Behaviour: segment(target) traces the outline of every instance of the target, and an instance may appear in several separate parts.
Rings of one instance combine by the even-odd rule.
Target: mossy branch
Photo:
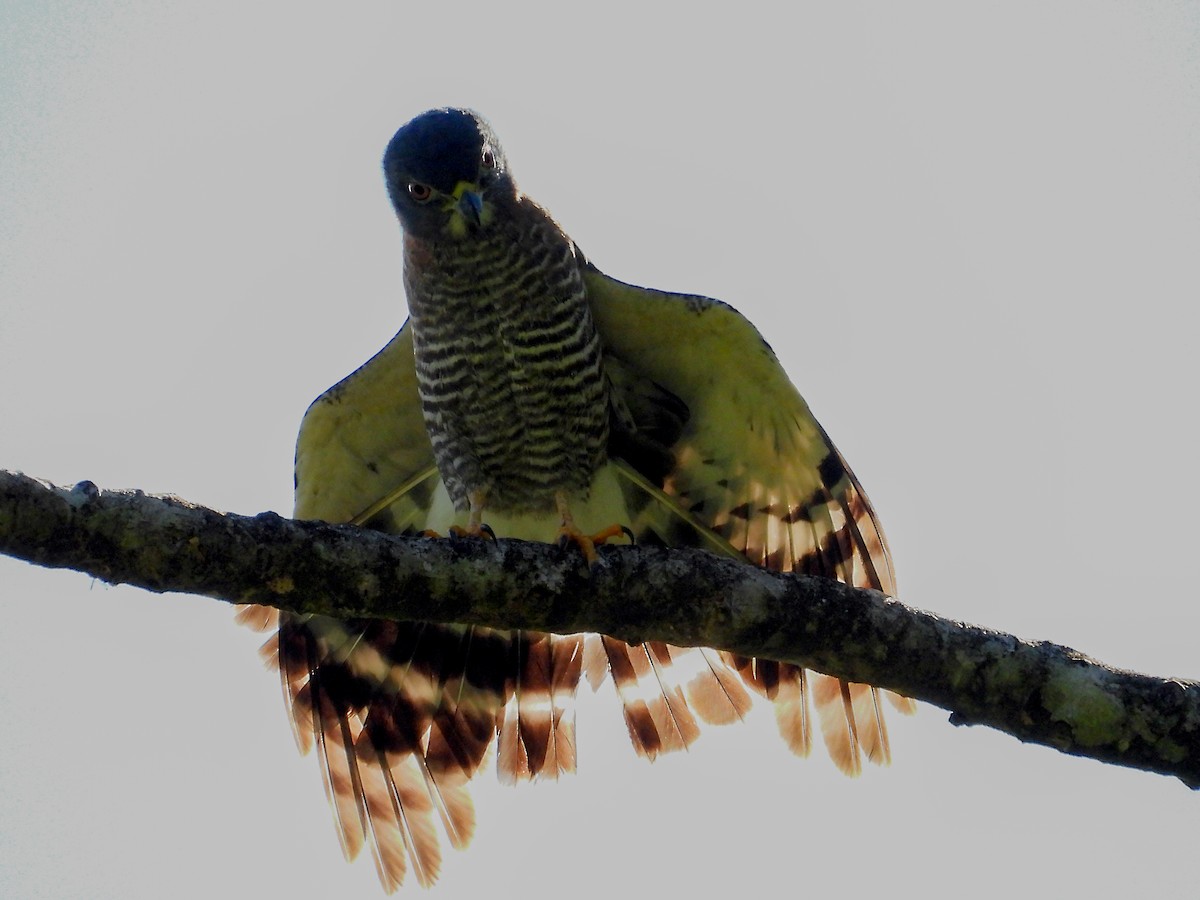
[[[290,520],[269,512],[250,517],[218,512],[175,498],[124,491],[102,491],[88,481],[66,489],[24,475],[0,471],[0,552],[43,566],[75,569],[107,582],[207,596],[235,603],[261,603],[300,612],[526,628],[564,633],[596,630],[633,642],[652,639],[683,645],[701,645],[795,663],[860,682],[875,684],[950,710],[956,724],[982,724],[1067,753],[1178,777],[1192,788],[1200,787],[1200,682],[1150,676],[1111,668],[1068,648],[942,619],[877,593],[814,577],[776,574],[698,551],[639,547],[605,547],[590,572],[577,554],[539,543],[392,537],[360,528]]]

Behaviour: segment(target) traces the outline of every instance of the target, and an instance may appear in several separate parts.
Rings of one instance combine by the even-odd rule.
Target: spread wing
[[[502,779],[550,777],[575,768],[573,698],[582,667],[582,637],[426,624],[294,615],[258,607],[245,607],[239,621],[263,631],[278,628],[262,652],[279,669],[296,739],[302,753],[316,748],[343,849],[350,859],[369,845],[385,889],[394,891],[410,868],[421,884],[433,883],[440,867],[439,822],[452,846],[465,847],[474,829],[474,811],[465,785],[484,763],[489,746],[499,736],[499,768]],[[302,421],[296,452],[296,518],[355,523],[393,533],[421,531],[439,479],[418,400],[411,331],[406,325],[376,356],[313,402]]]
[[[662,410],[670,421],[671,460],[656,474],[641,466],[644,494],[662,498],[648,506],[659,511],[659,524],[653,528],[668,545],[697,542],[683,533],[698,524],[722,539],[729,552],[771,569],[832,577],[853,585],[894,593],[894,577],[884,534],[861,487],[754,326],[728,305],[707,298],[654,291],[622,283],[589,266],[585,276],[591,308],[616,385],[623,393],[635,427],[661,428]],[[794,751],[807,754],[812,734],[807,695],[811,695],[831,757],[844,772],[859,772],[862,754],[879,763],[890,757],[879,692],[871,686],[849,683],[790,665],[721,653],[719,660],[735,670],[754,691],[773,700],[781,733]],[[897,708],[912,711],[912,701],[890,694]],[[709,650],[702,665],[723,678]],[[655,395],[674,397],[674,409]]]

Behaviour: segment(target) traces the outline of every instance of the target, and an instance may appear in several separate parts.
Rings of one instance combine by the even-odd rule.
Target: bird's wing
[[[411,328],[407,321],[394,338],[365,364],[319,396],[304,414],[297,442],[295,516],[300,519],[316,519],[338,523],[361,519],[387,532],[423,528],[431,492],[410,486],[414,478],[422,485],[435,470],[433,452],[425,427],[418,393]],[[373,511],[371,507],[389,496],[396,501]]]
[[[239,620],[262,631],[279,629],[263,647],[263,656],[279,670],[300,751],[317,750],[344,851],[351,859],[368,844],[386,890],[396,889],[410,867],[420,883],[432,884],[440,868],[439,819],[453,847],[465,846],[474,828],[474,812],[465,784],[481,766],[494,739],[499,735],[498,765],[503,779],[552,777],[575,766],[573,698],[582,667],[583,637],[364,619],[345,620],[244,607]],[[439,481],[417,394],[411,329],[406,325],[376,356],[314,401],[302,421],[296,452],[296,518],[355,523],[393,533],[420,532]]]
[[[618,282],[589,264],[585,276],[590,306],[608,360],[626,381],[641,379],[630,391],[652,406],[655,391],[671,397],[687,411],[669,413],[681,420],[671,450],[673,459],[657,484],[643,477],[643,517],[657,515],[659,538],[668,545],[696,544],[695,525],[710,529],[719,540],[706,539],[702,544],[718,551],[725,548],[768,569],[828,576],[852,585],[894,593],[894,577],[884,534],[861,487],[755,327],[728,305],[708,298],[660,292]],[[861,753],[879,763],[890,756],[878,690],[870,686],[853,684],[781,663],[722,654],[718,660],[735,669],[753,690],[774,700],[781,733],[795,751],[806,753],[812,736],[806,696],[811,693],[830,755],[842,770],[853,774],[861,768]],[[720,680],[711,650],[698,668],[709,667]],[[909,712],[912,701],[891,695],[896,706]],[[729,692],[723,687],[709,691],[710,697]]]

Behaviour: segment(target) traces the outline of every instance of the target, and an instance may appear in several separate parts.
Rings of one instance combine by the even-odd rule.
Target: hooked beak
[[[475,190],[468,189],[464,186],[460,186],[460,189],[455,192],[457,196],[457,209],[468,222],[477,227],[481,224],[481,217],[483,209],[483,201],[481,195]]]

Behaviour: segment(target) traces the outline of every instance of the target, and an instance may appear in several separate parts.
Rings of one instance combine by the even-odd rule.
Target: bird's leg
[[[564,546],[570,542],[578,546],[588,564],[589,568],[594,565],[597,559],[595,548],[612,538],[624,534],[633,542],[634,536],[628,527],[618,524],[614,524],[592,535],[583,534],[574,523],[565,491],[558,491],[555,496],[557,509],[560,517],[559,545]]]
[[[468,492],[469,510],[467,526],[452,525],[448,528],[450,536],[458,538],[465,537],[485,537],[496,541],[496,535],[490,526],[482,522],[483,509],[486,503],[487,493],[485,489]],[[422,536],[435,538],[442,537],[440,533],[431,529],[427,529],[422,532]]]

